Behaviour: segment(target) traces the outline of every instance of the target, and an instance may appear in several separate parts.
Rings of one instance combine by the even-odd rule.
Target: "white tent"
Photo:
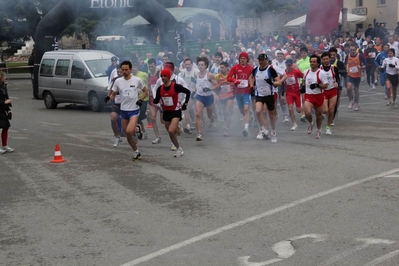
[[[288,23],[283,26],[285,27],[297,27],[304,26],[306,22],[306,15],[304,15],[302,16],[297,18],[288,22]],[[360,22],[366,20],[366,16],[362,16],[349,13],[347,15],[347,22],[356,22],[354,23]],[[342,13],[340,13],[339,20],[339,24],[343,23],[342,22]]]

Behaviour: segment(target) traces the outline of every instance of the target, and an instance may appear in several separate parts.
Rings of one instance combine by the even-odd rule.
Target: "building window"
[[[377,0],[377,5],[386,5],[386,0]]]
[[[356,0],[356,6],[359,7],[363,6],[363,0]]]

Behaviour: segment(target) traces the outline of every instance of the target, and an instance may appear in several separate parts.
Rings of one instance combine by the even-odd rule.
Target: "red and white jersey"
[[[243,66],[239,64],[232,67],[229,73],[228,78],[232,78],[234,76],[235,79],[240,81],[240,84],[237,85],[235,89],[235,94],[248,94],[250,91],[250,84],[249,79],[252,73],[253,67],[248,64],[244,66]]]
[[[309,69],[305,71],[304,76],[305,83],[306,89],[306,94],[319,94],[323,93],[321,88],[310,89],[310,85],[313,84],[328,84],[328,80],[326,75],[323,70],[322,72],[319,68],[318,70],[314,72],[310,69]]]
[[[320,69],[326,74],[328,81],[328,87],[324,90],[330,90],[335,88],[334,83],[336,81],[334,69],[334,66],[330,65],[330,69],[327,71],[324,70],[322,65],[321,64]]]
[[[303,78],[303,73],[299,70],[297,68],[293,68],[291,72],[286,72],[287,79],[284,81],[286,88],[286,93],[299,93],[300,86],[299,81],[299,79]]]

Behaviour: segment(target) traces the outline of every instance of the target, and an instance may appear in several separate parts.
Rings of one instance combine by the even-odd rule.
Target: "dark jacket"
[[[0,84],[0,128],[8,128],[10,127],[10,123],[7,114],[7,112],[10,111],[11,104],[5,104],[5,101],[9,99],[8,93],[7,86],[5,83],[1,83],[3,84]]]

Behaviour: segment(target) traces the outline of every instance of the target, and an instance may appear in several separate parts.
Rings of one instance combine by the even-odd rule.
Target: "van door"
[[[91,77],[87,78],[90,76],[83,62],[74,59],[72,62],[71,75],[71,81],[70,92],[72,100],[73,100],[77,103],[81,103],[86,104],[88,103],[88,99],[89,85]],[[87,73],[86,78],[85,78],[84,74]]]
[[[70,102],[71,99],[70,94],[71,81],[69,71],[70,73],[70,68],[72,56],[66,55],[59,58],[58,58],[56,63],[53,82],[53,89],[55,100],[58,102]]]

